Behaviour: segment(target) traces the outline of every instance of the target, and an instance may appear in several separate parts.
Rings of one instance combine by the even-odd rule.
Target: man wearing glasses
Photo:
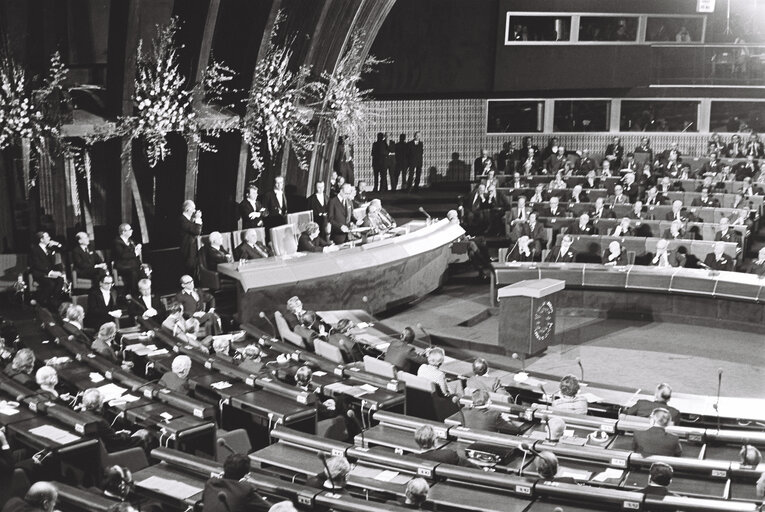
[[[195,288],[193,278],[188,275],[183,275],[180,281],[182,289],[175,296],[175,301],[183,306],[184,316],[187,319],[193,317],[199,321],[201,327],[205,329],[207,335],[215,335],[221,333],[221,323],[220,318],[215,311],[215,298],[207,292]]]
[[[139,275],[141,271],[142,244],[135,244],[131,238],[133,230],[129,224],[121,224],[119,227],[119,234],[114,243],[113,258],[113,268],[119,272],[123,279],[127,293],[136,294],[137,290],[137,283],[140,277],[145,277]]]
[[[87,314],[85,318],[85,326],[90,328],[97,329],[103,324],[109,322],[117,322],[122,315],[122,311],[117,304],[117,294],[113,288],[114,282],[112,275],[107,274],[102,276],[99,282],[99,287],[91,291],[88,296],[88,301]]]

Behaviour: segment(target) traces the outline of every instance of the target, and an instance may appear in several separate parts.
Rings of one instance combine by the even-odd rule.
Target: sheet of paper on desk
[[[369,393],[366,389],[360,386],[349,386],[347,390],[345,390],[345,393],[357,398]]]
[[[400,472],[389,470],[382,471],[374,477],[375,480],[387,482],[391,482],[395,477],[399,475]]]
[[[370,325],[366,322],[358,322],[355,327],[362,330],[367,328]]]
[[[559,471],[558,476],[563,477],[568,477],[572,478],[576,480],[589,480],[591,476],[591,472],[583,470],[578,470],[570,468],[561,468],[560,473]]]
[[[336,382],[323,387],[325,389],[337,393],[344,393],[353,387],[340,382]]]
[[[168,350],[163,348],[163,349],[154,350],[146,354],[146,355],[153,356],[163,355],[168,354]]]
[[[600,397],[592,393],[584,393],[580,396],[584,396],[588,402],[589,403],[595,403],[603,401]]]
[[[7,416],[12,416],[19,413],[19,411],[15,408],[10,407],[6,405],[0,407],[0,414]]]
[[[178,481],[164,478],[157,476],[152,476],[142,481],[136,483],[136,485],[149,489],[155,490],[160,492],[164,495],[171,496],[180,500],[184,500],[202,491],[202,488],[195,487]]]
[[[315,371],[314,373],[313,371],[313,376],[320,377],[327,375],[327,372],[323,371]]]
[[[29,430],[29,432],[37,436],[45,438],[61,444],[67,444],[79,440],[79,437],[59,428],[49,425],[43,425]]]
[[[386,343],[382,343],[375,346],[376,349],[382,352],[386,352],[391,343],[387,342]]]
[[[114,399],[119,398],[128,390],[110,382],[109,384],[104,385],[97,388],[101,394],[104,402],[107,402]]]
[[[104,378],[100,373],[96,372],[91,372],[89,375],[91,382],[96,383],[103,382]]]
[[[379,389],[378,388],[369,384],[364,384],[358,387],[365,390],[370,393],[373,393],[377,391]]]
[[[599,473],[593,477],[593,480],[599,482],[604,482],[610,479],[621,479],[625,471],[621,470],[612,468],[608,468],[604,471]]]

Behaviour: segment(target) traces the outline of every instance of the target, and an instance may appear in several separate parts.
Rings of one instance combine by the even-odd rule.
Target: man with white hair
[[[420,365],[416,376],[424,378],[436,384],[444,397],[450,394],[445,374],[440,368],[444,361],[445,354],[442,348],[438,347],[434,347],[429,349],[426,355],[427,359],[427,364]]]
[[[669,412],[672,422],[676,424],[680,421],[680,411],[677,409],[668,405],[668,401],[672,398],[672,389],[669,384],[661,383],[656,386],[653,400],[640,399],[634,404],[623,411],[624,414],[643,417],[649,417],[654,409],[659,408],[664,408]]]
[[[216,272],[219,264],[233,262],[233,257],[223,245],[223,237],[221,233],[217,231],[209,233],[208,242],[199,250],[200,262],[203,267],[209,270]]]
[[[572,190],[570,203],[578,204],[581,203],[585,203],[589,202],[589,198],[583,190],[582,184],[576,184]]]
[[[71,305],[67,308],[65,316],[63,319],[62,326],[66,332],[77,337],[86,335],[82,331],[84,324],[85,311],[83,307],[79,305]]]
[[[615,227],[610,235],[619,237],[632,236],[633,234],[633,230],[631,226],[631,221],[629,217],[623,217],[620,222],[620,224]]]
[[[146,319],[153,318],[158,321],[163,321],[166,314],[166,310],[159,297],[155,296],[152,292],[152,281],[149,279],[141,279],[138,283],[138,296],[130,299],[128,305],[128,312],[130,316],[134,318],[139,317]]]
[[[704,262],[705,267],[711,270],[726,271],[734,271],[734,259],[725,254],[725,242],[716,242],[713,247],[713,252],[706,255]]]
[[[583,213],[579,219],[579,223],[568,231],[572,234],[581,235],[590,235],[597,234],[597,232],[590,222],[590,217],[587,213]]]
[[[198,260],[197,257],[197,239],[202,231],[202,212],[196,209],[195,201],[187,200],[183,204],[182,211],[179,222],[181,231],[180,250],[183,261],[185,272],[194,275],[196,274]]]
[[[683,204],[682,200],[675,200],[672,204],[672,211],[668,212],[665,217],[665,220],[671,220],[669,221],[677,220],[683,222],[683,223],[691,221],[691,215],[683,208]]]
[[[174,358],[172,362],[171,371],[166,372],[159,381],[158,385],[163,388],[169,389],[184,394],[188,394],[190,390],[188,382],[188,378],[191,367],[191,359],[185,355],[179,355]]]
[[[667,267],[684,267],[686,259],[684,255],[680,254],[676,251],[670,251],[668,248],[669,245],[667,239],[661,239],[657,241],[656,249],[656,253],[654,257],[651,261],[651,265],[662,268]]]
[[[554,247],[550,252],[547,259],[547,262],[558,263],[569,263],[575,261],[576,253],[571,247],[573,243],[573,237],[567,233],[561,240],[560,247]]]
[[[669,240],[675,240],[684,239],[685,235],[682,222],[675,220],[673,220],[669,228],[665,230],[662,237]]]
[[[607,266],[620,266],[626,264],[627,260],[626,256],[619,242],[614,240],[610,242],[608,247],[602,257],[602,263]]]
[[[233,252],[234,259],[237,261],[244,260],[251,260],[270,257],[268,250],[258,239],[258,230],[251,228],[245,231],[241,244],[236,247]]]
[[[739,243],[738,235],[734,230],[730,228],[730,220],[726,217],[722,217],[719,222],[719,229],[715,235],[715,242],[728,242]]]

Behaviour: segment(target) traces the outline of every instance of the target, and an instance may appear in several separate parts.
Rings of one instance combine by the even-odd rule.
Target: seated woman
[[[435,383],[437,387],[444,396],[448,396],[450,394],[445,374],[440,368],[444,361],[445,354],[442,348],[438,347],[432,347],[427,353],[427,363],[420,366],[417,373],[417,377],[422,377]]]
[[[575,376],[570,374],[563,377],[560,384],[560,397],[553,400],[551,409],[555,412],[568,412],[578,414],[587,414],[588,408],[588,403],[586,398],[578,394],[580,387],[578,380]]]
[[[611,241],[607,249],[602,256],[602,264],[609,266],[618,266],[625,265],[627,262],[626,255],[618,241]]]
[[[91,345],[91,350],[105,357],[113,362],[118,362],[119,358],[117,353],[114,349],[114,343],[117,333],[117,325],[113,322],[107,322],[100,326],[99,330],[94,340]]]

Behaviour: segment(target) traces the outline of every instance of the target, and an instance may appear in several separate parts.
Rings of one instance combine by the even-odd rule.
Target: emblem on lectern
[[[541,341],[547,339],[552,332],[554,325],[554,311],[552,303],[549,301],[545,301],[539,305],[534,313],[533,333],[536,340]]]

